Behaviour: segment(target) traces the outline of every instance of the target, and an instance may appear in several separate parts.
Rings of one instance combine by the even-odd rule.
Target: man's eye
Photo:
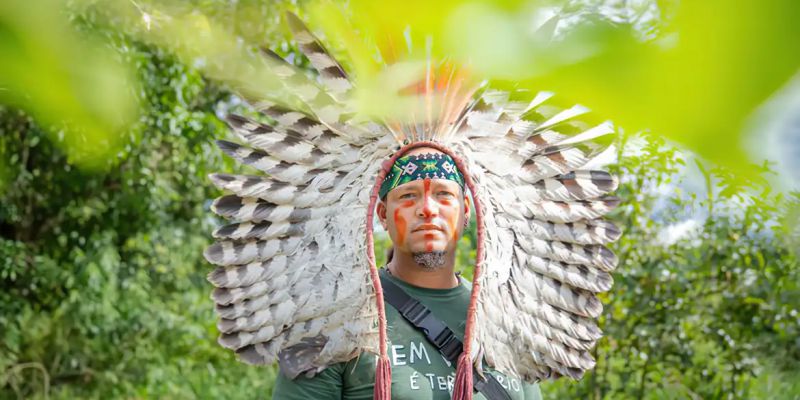
[[[414,194],[412,193],[405,193],[407,194],[400,195],[399,198],[402,199],[408,199],[413,198]]]
[[[451,197],[455,196],[455,194],[451,192],[447,191],[440,191],[439,194],[441,196]]]

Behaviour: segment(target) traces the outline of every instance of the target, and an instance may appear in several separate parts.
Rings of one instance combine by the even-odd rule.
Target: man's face
[[[377,211],[382,225],[389,233],[396,251],[401,251],[411,254],[416,254],[453,251],[463,231],[465,224],[469,217],[469,204],[457,182],[444,179],[425,179],[405,183],[395,188],[388,193],[384,202],[379,203]],[[425,148],[409,151],[408,155],[439,152],[434,150]]]

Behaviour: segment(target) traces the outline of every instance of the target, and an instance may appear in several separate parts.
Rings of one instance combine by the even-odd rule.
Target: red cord
[[[449,149],[439,143],[428,141],[422,141],[406,145],[399,149],[391,158],[384,162],[373,186],[367,211],[366,227],[367,255],[373,287],[375,291],[378,314],[380,351],[376,374],[374,400],[391,400],[391,371],[387,351],[387,326],[382,289],[375,259],[374,248],[373,225],[374,214],[377,203],[380,186],[395,161],[405,153],[412,149],[422,147],[434,148],[450,156],[464,177],[467,187],[472,192],[473,202],[475,208],[477,229],[477,239],[476,262],[474,267],[471,297],[467,312],[463,352],[457,364],[457,370],[455,383],[453,391],[453,399],[460,400],[471,400],[473,392],[471,350],[478,296],[480,291],[480,279],[484,254],[484,228],[482,223],[484,216],[483,207],[477,196],[476,186],[463,160],[457,156]]]

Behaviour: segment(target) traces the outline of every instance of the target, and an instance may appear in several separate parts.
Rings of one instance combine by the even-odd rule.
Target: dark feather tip
[[[599,289],[603,292],[610,290],[613,285],[613,278],[610,273],[603,272],[599,272],[597,276],[597,282]]]
[[[206,260],[210,263],[220,265],[222,262],[223,255],[222,246],[220,243],[214,243],[205,250],[203,254]]]
[[[236,213],[243,205],[242,198],[238,196],[234,195],[228,195],[217,198],[212,204],[211,207],[212,212],[220,216],[225,217],[230,217]]]
[[[236,329],[236,324],[235,320],[224,319],[220,319],[217,323],[217,327],[220,332],[225,333],[230,333]]]
[[[612,175],[604,171],[590,171],[592,183],[596,185],[599,189],[605,191],[610,190],[614,187],[615,183]]]
[[[610,240],[614,241],[620,238],[622,234],[622,233],[621,229],[617,226],[614,224],[610,222],[606,222],[604,228],[607,235]]]
[[[233,156],[237,150],[241,147],[239,144],[232,142],[224,140],[216,140],[215,142],[220,149],[224,152],[230,156]]]
[[[235,223],[233,224],[229,224],[221,227],[215,230],[212,235],[217,239],[224,238],[230,238],[233,233],[238,229],[240,224]]]
[[[245,117],[235,114],[229,114],[225,116],[226,123],[227,122],[233,129],[239,128],[245,124],[249,122],[249,120]]]
[[[602,199],[602,200],[607,207],[612,208],[616,208],[621,203],[621,199],[615,196],[608,196],[603,198]]]
[[[249,345],[239,349],[236,352],[240,359],[242,361],[249,364],[256,365],[272,364],[275,360],[275,357],[266,357],[260,354],[255,348],[256,345]]]
[[[211,297],[217,304],[222,305],[230,305],[232,297],[229,290],[222,288],[216,288],[212,293]]]
[[[242,347],[241,344],[242,343],[239,337],[238,333],[234,334],[223,334],[218,337],[218,343],[223,347],[233,350],[237,350]]]
[[[223,267],[219,267],[207,274],[207,280],[214,285],[218,287],[225,287],[227,283],[226,273],[226,269]]]

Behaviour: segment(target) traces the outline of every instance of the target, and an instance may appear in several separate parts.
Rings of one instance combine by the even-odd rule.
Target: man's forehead
[[[459,184],[449,179],[431,178],[432,179],[416,180],[412,181],[399,185],[393,189],[389,193],[403,190],[416,189],[420,190],[424,188],[426,180],[430,182],[430,187],[437,187],[446,186],[453,189],[460,189]]]
[[[428,147],[419,147],[410,150],[402,155],[405,156],[416,155],[425,154],[444,154],[443,152],[437,149]]]

